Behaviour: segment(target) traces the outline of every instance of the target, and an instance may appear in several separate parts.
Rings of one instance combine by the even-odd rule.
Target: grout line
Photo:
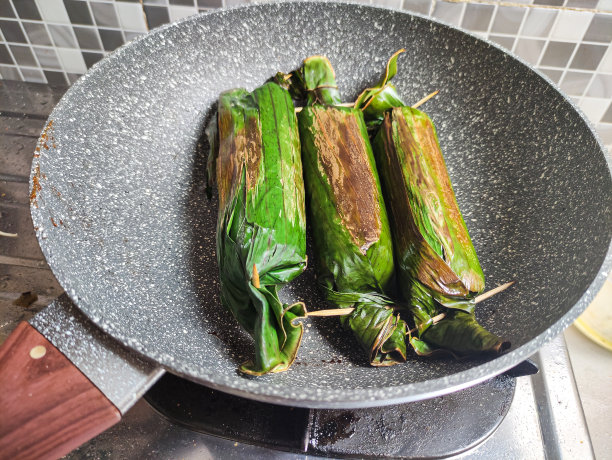
[[[44,27],[48,37],[52,44],[52,46],[50,46],[54,51],[59,63],[60,69],[56,69],[55,71],[58,71],[62,73],[66,84],[69,84],[69,82],[66,71],[65,70],[62,62],[57,51],[57,46],[56,48],[55,43],[51,34],[47,23],[43,21],[42,23]],[[47,48],[47,46],[44,47]],[[78,45],[78,40],[77,43]]]
[[[98,26],[97,21],[93,13],[93,10],[89,1],[86,2],[91,18],[95,25],[95,26],[92,27],[97,31],[96,35],[100,49],[104,50],[104,45],[103,45],[99,29],[102,26]]]
[[[106,30],[121,31],[138,33],[142,34],[148,32],[146,31],[119,27],[103,26],[80,24],[67,24],[52,22],[46,22],[36,21],[34,23],[46,25],[71,26],[87,29],[96,30],[102,28]],[[520,36],[520,38],[545,39],[545,37],[534,35],[521,35],[523,22],[520,30],[515,34],[499,32],[494,32],[495,35],[517,38]],[[589,44],[603,46],[608,46],[608,42],[581,40],[580,44]],[[445,2],[457,3],[466,5],[474,2],[470,2],[447,0],[442,0]],[[560,38],[553,41],[555,41],[576,43],[577,42],[567,39]],[[22,22],[15,18],[2,18],[0,19],[14,22]],[[20,44],[16,42],[10,42],[5,39],[4,41],[8,43]],[[528,14],[528,11],[522,20],[525,21]],[[436,4],[439,0],[431,0]],[[215,10],[220,8],[212,8],[208,10]],[[496,4],[494,5],[506,6],[502,4]],[[25,22],[34,22],[29,20],[24,21]],[[147,25],[146,18],[145,20],[145,25]],[[35,45],[38,46],[46,46],[44,45]],[[433,10],[429,13],[432,14]]]
[[[537,67],[540,65],[543,58],[546,52],[551,41],[551,35],[555,29],[561,15],[557,13],[554,19],[549,32],[545,39],[545,43],[536,62],[533,66]],[[562,80],[564,74],[563,73],[559,79],[559,85]],[[566,65],[569,65],[569,61],[571,61],[571,55],[570,58]]]
[[[485,31],[487,40],[488,38],[491,33],[492,27],[498,12],[499,7],[500,6],[496,4],[493,11],[491,16],[489,22],[486,32]]]
[[[38,48],[40,48],[50,50],[64,49],[75,50],[85,52],[95,52],[104,54],[105,51],[100,49],[84,48],[59,47],[50,46],[44,45],[38,45],[34,44],[31,46]],[[18,43],[12,42],[9,44],[13,45],[22,46],[26,46],[26,44],[22,43]],[[28,67],[30,66],[25,66]]]
[[[84,28],[88,29],[97,30],[100,28],[112,30],[123,30],[142,33],[146,31],[132,29],[128,28],[99,25],[93,24],[63,23],[48,21],[37,21],[25,20],[21,21],[17,18],[0,18],[1,20],[9,22],[15,22],[32,23],[42,25],[52,25],[74,27]],[[217,7],[212,9],[218,9]]]
[[[564,69],[563,69],[561,77],[559,79],[559,88],[561,84],[568,72],[570,68],[570,64],[571,64],[580,47],[580,42],[577,42],[575,47],[572,53],[569,58],[567,63]]]
[[[597,66],[593,71],[590,79],[583,92],[583,97],[587,97],[587,94],[591,87],[595,79],[595,75],[610,75],[606,72],[601,72],[600,69],[602,68],[606,55],[608,52],[612,53],[612,43],[608,46],[608,50],[604,53],[600,61]],[[612,100],[610,105],[612,106]],[[600,120],[598,123],[602,121]]]
[[[457,27],[463,28],[463,25],[462,25],[465,18],[466,8],[467,8],[466,3],[464,3],[460,14],[459,21]]]
[[[529,11],[525,10],[524,14],[516,34],[513,36],[514,40],[511,52],[515,54],[517,53],[515,52],[519,39],[519,37],[523,38],[524,36],[522,33],[529,14]]]
[[[20,66],[17,62],[17,61],[10,47],[9,42],[6,42],[6,47],[9,54],[11,58],[15,64],[16,69],[21,79],[21,81],[25,81],[23,74],[21,71]],[[15,15],[18,16],[16,11],[11,1],[9,4],[13,10]],[[26,35],[26,40],[28,39]]]
[[[539,40],[546,40],[546,37],[534,35],[527,35],[521,34],[520,31],[515,34],[500,32],[491,32],[497,36],[511,38],[521,38]],[[604,42],[592,41],[584,40],[577,43],[575,40],[559,38],[560,39],[554,39],[555,42],[572,43],[576,43],[606,47],[610,46]],[[101,28],[108,30],[119,31],[123,30],[129,33],[134,33],[142,35],[148,33],[145,31],[140,31],[132,29],[127,29],[111,28],[103,26]],[[86,28],[93,30],[98,30],[98,28],[90,26],[89,27],[76,24],[73,27]],[[23,45],[23,43],[17,42],[0,41],[0,43]],[[46,47],[54,47],[54,45],[49,45],[33,44],[33,46]],[[63,25],[61,24],[52,24],[49,25]],[[470,29],[466,29],[464,30],[471,31]]]
[[[534,4],[527,4],[509,1],[483,0],[443,0],[452,3],[469,3],[480,4],[495,5],[526,8],[538,8],[558,10],[571,11],[602,13],[612,13],[612,10],[602,10],[595,8],[585,8],[561,6],[557,6]]]
[[[18,21],[21,30],[29,46],[30,51],[33,56],[38,68],[42,75],[44,83],[48,83],[46,76],[42,70],[42,66],[39,61],[38,57],[33,48],[33,44],[32,44],[23,24],[23,21]],[[13,2],[9,2],[17,18],[19,16]],[[24,66],[18,65],[20,68]]]
[[[593,97],[591,96],[587,96],[588,91],[593,83],[597,74],[597,69],[593,70],[591,75],[589,81],[585,87],[581,96],[582,97]],[[598,68],[600,64],[601,66],[601,61],[598,65]]]
[[[591,78],[587,84],[584,88],[584,92],[582,94],[583,97],[598,97],[596,96],[587,96],[587,94],[591,88],[591,86],[595,80],[595,75],[612,75],[612,73],[604,72],[600,72],[600,70],[603,65],[604,59],[607,53],[612,51],[612,43],[608,48],[608,49],[604,54],[594,70],[590,71],[591,75]],[[612,105],[612,100],[609,104]],[[589,72],[588,70],[584,72]],[[600,120],[598,123],[602,122]]]

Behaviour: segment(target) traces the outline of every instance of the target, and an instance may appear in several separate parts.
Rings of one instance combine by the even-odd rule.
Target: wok
[[[32,324],[79,367],[122,412],[164,370],[230,393],[277,404],[334,408],[363,407],[413,401],[465,388],[513,367],[559,333],[584,310],[603,283],[611,263],[612,215],[612,181],[601,143],[580,111],[545,77],[495,45],[426,17],[373,7],[323,3],[261,4],[196,16],[162,28],[116,51],[73,85],[51,114],[32,164],[32,218],[44,256],[72,302],[62,299],[33,319]],[[252,342],[220,304],[215,253],[216,202],[205,199],[203,126],[220,91],[239,86],[253,89],[278,71],[291,71],[309,54],[327,54],[336,68],[340,89],[348,102],[363,88],[376,81],[389,55],[404,46],[395,83],[406,101],[414,102],[438,88],[441,93],[423,107],[435,122],[457,197],[485,273],[488,287],[516,279],[517,286],[477,306],[477,318],[487,329],[512,341],[511,351],[493,359],[455,360],[410,358],[406,364],[385,368],[371,368],[333,318],[310,319],[297,360],[289,372],[254,378],[237,373],[237,366],[249,357]],[[324,308],[311,268],[283,291],[284,300],[300,299],[311,309]],[[94,422],[78,443],[100,431],[105,424]],[[118,419],[117,413],[103,417],[107,426]],[[134,369],[140,370],[140,380],[125,377]]]

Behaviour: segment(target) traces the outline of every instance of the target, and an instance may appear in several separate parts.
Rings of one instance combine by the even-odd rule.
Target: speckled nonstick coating
[[[547,79],[496,46],[422,16],[358,5],[315,3],[257,5],[197,16],[160,29],[113,53],[78,81],[56,107],[32,172],[41,182],[32,213],[41,247],[61,285],[89,318],[114,338],[154,360],[173,373],[234,394],[276,403],[316,407],[366,407],[421,399],[463,388],[503,371],[520,362],[568,326],[589,303],[606,278],[611,263],[612,213],[612,179],[603,148],[586,119]],[[251,90],[276,72],[294,70],[309,54],[329,55],[346,101],[353,99],[361,88],[377,80],[390,54],[405,46],[395,83],[407,101],[416,101],[437,88],[441,93],[424,107],[436,124],[457,198],[483,266],[488,288],[515,279],[518,285],[478,306],[476,315],[488,329],[511,340],[512,350],[499,358],[458,361],[409,358],[407,364],[386,368],[370,368],[350,335],[341,330],[335,318],[310,318],[296,363],[288,372],[255,378],[239,374],[236,367],[251,355],[251,340],[220,305],[215,249],[216,201],[208,202],[203,191],[205,153],[196,148],[207,113],[221,91],[243,85]],[[326,307],[317,292],[312,267],[283,294],[304,301],[311,310]]]

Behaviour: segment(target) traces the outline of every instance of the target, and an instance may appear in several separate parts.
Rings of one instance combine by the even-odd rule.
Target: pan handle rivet
[[[43,357],[46,353],[46,349],[43,345],[39,345],[34,347],[30,350],[30,357],[33,359],[39,359]]]

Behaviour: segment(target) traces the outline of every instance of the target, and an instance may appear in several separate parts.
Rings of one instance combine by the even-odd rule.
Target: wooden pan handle
[[[59,458],[118,422],[122,416],[118,409],[59,351],[42,335],[26,322],[22,322],[0,348],[0,459],[24,459]]]

